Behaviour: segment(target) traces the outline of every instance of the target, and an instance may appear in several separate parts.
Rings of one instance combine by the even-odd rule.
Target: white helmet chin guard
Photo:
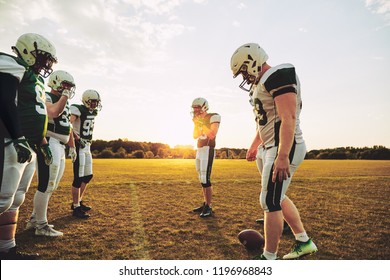
[[[85,106],[91,111],[95,110],[100,111],[102,107],[99,93],[95,90],[89,89],[84,92],[82,96],[82,101],[84,105]]]
[[[32,68],[36,74],[39,74],[45,78],[49,76],[53,70],[52,69],[52,65],[57,62],[56,54],[56,50],[52,43],[41,35],[33,33],[27,33],[20,36],[17,41],[15,46],[12,46],[12,50]]]
[[[264,50],[256,43],[249,43],[241,46],[234,52],[231,58],[231,69],[233,73],[233,77],[236,78],[241,73],[243,77],[243,80],[239,87],[244,90],[249,92],[251,88],[245,88],[245,85],[248,84],[252,86],[256,81],[260,72],[261,72],[262,66],[267,60],[268,56]]]
[[[58,92],[59,92],[61,95],[64,90],[68,90],[70,94],[69,95],[69,99],[70,99],[74,96],[75,92],[75,88],[76,88],[73,76],[67,72],[62,70],[57,70],[52,73],[49,78],[48,85],[49,87]]]
[[[192,117],[194,117],[201,114],[205,112],[209,109],[208,101],[204,98],[199,97],[199,98],[194,99],[192,103],[192,108],[191,113]]]

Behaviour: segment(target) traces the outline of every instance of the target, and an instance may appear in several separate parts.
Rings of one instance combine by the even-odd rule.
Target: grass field
[[[39,253],[43,259],[104,260],[108,259],[197,260],[202,259],[221,260],[250,259],[260,252],[247,252],[237,239],[238,232],[249,227],[264,232],[254,221],[263,215],[259,204],[260,180],[255,163],[242,160],[215,160],[212,177],[214,189],[214,218],[202,219],[189,211],[202,202],[201,191],[195,170],[194,160],[114,160],[94,159],[94,177],[87,191],[85,201],[93,207],[90,220],[73,219],[70,212],[72,175],[70,161],[67,161],[66,171],[58,189],[51,198],[48,215],[50,223],[54,224],[56,229],[64,232],[64,236],[59,238],[35,237],[33,231],[24,230],[26,220],[32,210],[32,198],[36,189],[35,179],[21,208],[17,234],[17,244],[22,250]],[[390,259],[390,218],[389,214],[390,182],[390,161],[333,161],[306,160],[297,171],[287,195],[296,203],[307,231],[319,248],[319,252],[304,259],[334,260],[338,259],[361,260],[365,259],[376,260]],[[283,235],[280,245],[279,257],[288,252],[294,241],[293,235]]]

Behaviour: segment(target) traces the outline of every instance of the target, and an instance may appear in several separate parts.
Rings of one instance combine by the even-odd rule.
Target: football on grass
[[[264,238],[258,231],[251,229],[245,229],[238,234],[238,238],[241,243],[245,246],[247,250],[258,250],[263,248],[264,244]]]

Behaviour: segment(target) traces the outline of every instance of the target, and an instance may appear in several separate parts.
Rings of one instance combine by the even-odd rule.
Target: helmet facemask
[[[205,112],[203,108],[200,106],[194,106],[192,107],[191,116],[194,117],[192,118],[197,117],[201,115]]]
[[[36,50],[31,52],[31,53],[35,58],[36,59],[35,64],[31,66],[33,67],[35,73],[39,73],[42,77],[47,78],[53,71],[52,67],[54,63],[58,62],[57,61],[51,54],[37,49]],[[34,44],[35,46],[36,48],[36,44]]]
[[[68,91],[69,93],[68,97],[69,99],[73,98],[75,94],[75,90],[76,86],[74,84],[70,83],[67,81],[62,81],[60,86],[57,89],[58,92],[62,95],[62,94],[64,91]]]
[[[90,111],[94,111],[95,110],[100,111],[102,107],[101,102],[100,104],[100,100],[96,99],[90,99],[86,101],[86,106]]]
[[[250,92],[250,91],[252,87],[256,82],[257,77],[248,73],[248,65],[244,63],[241,66],[237,73],[232,77],[235,78],[239,75],[241,74],[243,78],[243,81],[240,83],[239,88],[245,91]],[[249,88],[245,87],[246,83],[247,84],[251,86]],[[261,68],[260,66],[259,72],[261,72]]]
[[[191,107],[192,107],[191,113],[190,113],[193,118],[196,117],[197,117],[208,111],[208,109],[209,109],[207,100],[203,98],[196,98],[193,102]]]
[[[87,90],[83,93],[82,100],[82,101],[85,107],[87,107],[89,111],[100,111],[102,108],[100,96],[98,92],[94,90]]]

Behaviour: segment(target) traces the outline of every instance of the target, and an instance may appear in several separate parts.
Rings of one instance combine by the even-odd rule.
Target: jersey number
[[[35,107],[38,114],[44,115],[48,114],[46,112],[45,100],[43,96],[43,90],[42,88],[38,83],[35,87],[36,96],[36,100],[38,104]]]
[[[259,98],[255,98],[254,101],[254,110],[256,114],[256,120],[260,126],[262,126],[266,125],[268,121],[266,113],[263,107],[263,105]]]
[[[82,133],[84,137],[88,137],[88,136],[92,135],[93,131],[94,121],[93,119],[86,119],[83,124],[83,131]]]

